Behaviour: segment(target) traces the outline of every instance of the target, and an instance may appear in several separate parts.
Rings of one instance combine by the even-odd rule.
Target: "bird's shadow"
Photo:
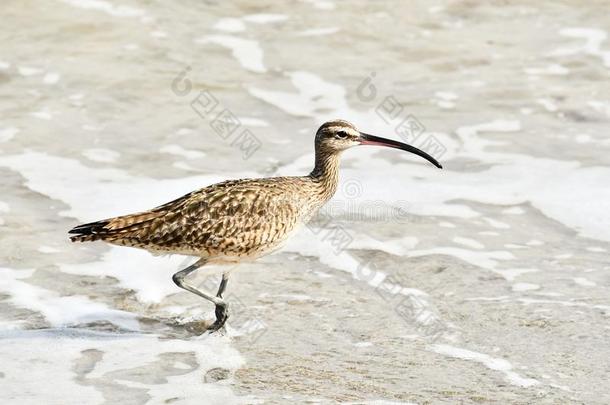
[[[139,320],[143,330],[150,333],[156,333],[168,338],[187,338],[205,335],[212,333],[209,329],[214,322],[213,320],[189,320],[187,321],[182,318],[176,317],[167,318],[155,317],[140,317]],[[223,328],[213,333],[223,333],[224,328]]]

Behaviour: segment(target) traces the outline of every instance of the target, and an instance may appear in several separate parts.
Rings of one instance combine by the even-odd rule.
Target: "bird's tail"
[[[73,242],[84,242],[100,240],[115,240],[138,231],[149,226],[152,220],[160,216],[161,213],[153,211],[122,216],[103,220],[79,225],[70,230],[68,234],[75,234],[69,238]]]

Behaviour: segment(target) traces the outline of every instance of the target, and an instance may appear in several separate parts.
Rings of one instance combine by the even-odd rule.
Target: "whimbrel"
[[[351,147],[359,145],[377,145],[404,150],[423,157],[438,167],[443,168],[435,159],[425,152],[410,145],[360,132],[351,123],[341,120],[325,122],[318,130],[315,137],[315,166],[310,174],[303,176],[232,180],[208,186],[148,211],[103,220],[77,226],[70,231],[72,242],[80,242],[100,240],[117,245],[141,248],[156,253],[193,255],[199,258],[196,262],[173,275],[173,280],[176,285],[210,301],[215,305],[216,320],[208,329],[213,331],[222,327],[228,318],[228,305],[222,296],[228,281],[228,273],[224,272],[216,296],[186,282],[187,276],[205,264],[226,264],[255,259],[276,250],[298,226],[310,220],[315,214],[335,193],[338,182],[338,172],[341,152]]]

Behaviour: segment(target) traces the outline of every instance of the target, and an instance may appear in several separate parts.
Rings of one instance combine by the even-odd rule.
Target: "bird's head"
[[[361,132],[352,124],[347,121],[341,120],[333,120],[325,123],[318,129],[315,140],[316,148],[316,152],[337,153],[354,146],[363,145],[371,145],[382,146],[399,149],[413,153],[424,158],[439,168],[442,168],[438,161],[427,153],[413,146],[400,142],[371,135]]]

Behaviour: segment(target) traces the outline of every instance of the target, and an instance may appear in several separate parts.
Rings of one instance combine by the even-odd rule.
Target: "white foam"
[[[435,344],[427,347],[427,350],[446,356],[479,363],[491,370],[498,371],[503,373],[506,381],[513,385],[524,387],[529,387],[541,384],[538,380],[531,378],[527,378],[520,376],[517,372],[512,371],[513,367],[507,360],[500,358],[495,358],[483,353],[476,352],[465,349],[443,344]]]
[[[537,103],[543,106],[546,110],[550,112],[554,112],[558,110],[558,109],[556,105],[551,99],[545,98],[540,98],[536,100]]]
[[[52,120],[53,116],[53,114],[49,111],[45,109],[45,110],[38,111],[30,113],[30,115],[36,118],[44,120]]]
[[[454,102],[450,101],[441,100],[437,100],[436,103],[436,105],[444,109],[452,109],[454,108],[456,104]]]
[[[461,237],[455,237],[451,240],[454,242],[471,248],[478,249],[483,249],[485,246],[479,242],[473,239]]]
[[[592,100],[586,103],[588,105],[596,111],[605,114],[605,115],[610,117],[610,102],[604,101]]]
[[[194,167],[183,161],[176,161],[171,165],[177,169],[186,171],[191,172],[200,172],[200,170]]]
[[[326,272],[314,270],[313,273],[317,276],[321,278],[332,278],[335,277],[331,274]]]
[[[194,159],[198,159],[206,156],[206,154],[200,151],[193,150],[189,150],[185,149],[180,146],[175,144],[170,144],[172,145],[167,145],[160,148],[160,152],[174,155],[183,157],[190,160]]]
[[[581,46],[566,48],[562,48],[554,51],[549,55],[554,56],[567,56],[582,53],[594,56],[599,57],[606,67],[610,68],[610,51],[602,51],[602,44],[606,41],[607,37],[606,31],[599,29],[577,27],[579,28],[565,28],[560,30],[560,35],[573,38],[584,39],[585,43]]]
[[[43,70],[39,68],[26,66],[22,66],[18,67],[18,73],[23,76],[25,77],[37,75],[42,73]]]
[[[476,136],[482,132],[513,132],[521,130],[521,125],[519,121],[511,120],[496,120],[490,122],[474,125],[460,127],[456,131],[457,135],[463,138],[465,141],[473,139],[467,139]],[[482,150],[484,146],[494,144],[493,142],[481,139],[474,139],[479,142],[473,145],[473,149],[478,151]]]
[[[53,72],[47,72],[43,78],[43,83],[49,85],[53,85],[59,82],[60,78],[61,77],[59,73]]]
[[[51,254],[61,252],[60,250],[49,246],[43,245],[36,250],[42,253],[49,254]]]
[[[337,252],[329,242],[325,241],[322,235],[316,237],[312,230],[308,228],[304,228],[294,234],[292,238],[288,240],[282,251],[295,252],[305,256],[319,257],[320,262],[332,268],[350,273],[356,280],[365,281],[371,286],[376,287],[386,278],[386,274],[379,271],[366,272],[366,269],[361,269],[362,273],[358,271],[360,262],[344,250]]]
[[[453,92],[443,91],[438,91],[434,93],[435,97],[436,97],[442,100],[449,101],[453,101],[458,99],[459,98],[457,94]]]
[[[181,128],[176,131],[176,133],[177,135],[182,136],[188,135],[194,132],[193,131],[191,128]]]
[[[594,139],[591,135],[587,134],[579,134],[574,137],[574,139],[575,141],[580,144],[586,144],[591,143],[595,140]]]
[[[251,127],[269,127],[269,122],[265,120],[257,118],[251,117],[239,117],[239,119],[242,124],[243,125]]]
[[[589,304],[585,302],[571,301],[561,301],[541,299],[527,298],[520,298],[515,300],[525,305],[538,304],[552,304],[569,307],[582,307],[592,309],[597,309],[601,310],[605,312],[610,311],[610,305],[593,304]],[[540,295],[555,296],[559,296],[562,294],[545,293],[547,294],[537,293]]]
[[[302,31],[296,33],[297,36],[302,36],[306,37],[313,36],[320,36],[331,35],[340,31],[340,27],[323,27],[319,28],[314,28]]]
[[[86,158],[92,161],[104,163],[111,163],[116,161],[121,155],[117,152],[112,150],[101,148],[93,148],[89,149],[85,149],[82,153]]]
[[[357,148],[345,154],[359,160],[367,159],[367,170],[342,169],[342,176],[359,178],[369,200],[395,200],[416,201],[410,207],[410,212],[419,215],[436,215],[470,217],[480,215],[471,209],[449,201],[468,199],[490,204],[515,205],[529,202],[549,217],[579,232],[583,236],[610,241],[610,218],[606,213],[606,201],[610,201],[610,168],[599,166],[583,166],[579,162],[541,158],[501,151],[488,150],[493,147],[503,146],[503,142],[493,141],[481,135],[487,132],[515,132],[521,130],[521,122],[514,120],[497,119],[492,121],[458,128],[456,132],[461,142],[457,143],[448,137],[438,137],[447,149],[446,157],[455,156],[475,159],[491,167],[475,173],[434,170],[419,161],[412,165],[413,158],[404,156],[404,163],[391,163],[378,158],[374,148]],[[297,71],[287,74],[297,91],[273,91],[250,87],[250,94],[292,115],[313,117],[318,121],[338,117],[351,118],[356,124],[367,122],[365,131],[382,133],[393,130],[392,126],[381,123],[373,112],[367,113],[355,112],[348,107],[345,95],[345,89],[308,72]],[[487,222],[501,229],[508,229],[509,225],[490,218]],[[403,174],[391,179],[384,175],[389,171]],[[506,182],[497,180],[519,178],[520,182]],[[308,163],[314,159],[310,156],[306,156]],[[381,188],[379,178],[385,178]]]
[[[59,296],[56,292],[29,284],[22,280],[32,276],[35,270],[15,270],[8,268],[0,268],[0,291],[9,295],[8,302],[17,307],[28,309],[42,314],[47,321],[53,326],[62,326],[98,320],[108,320],[117,325],[133,330],[138,330],[138,324],[133,314],[109,308],[104,304],[93,302],[83,296]]]
[[[495,231],[479,231],[478,233],[479,235],[490,236],[500,236],[500,233],[499,233]]]
[[[213,27],[214,29],[222,31],[234,33],[238,32],[242,32],[246,30],[246,27],[242,20],[237,18],[221,18]]]
[[[129,43],[122,46],[123,49],[129,51],[133,51],[138,49],[141,47],[137,44],[131,43]]]
[[[165,403],[169,398],[176,404],[192,403],[193,398],[206,398],[206,403],[223,404],[255,403],[233,394],[227,380],[203,383],[202,379],[208,370],[221,368],[233,371],[245,364],[238,352],[227,345],[227,338],[218,336],[187,340],[177,339],[163,339],[147,335],[126,335],[120,336],[102,333],[78,332],[28,332],[4,334],[0,351],[3,362],[3,388],[0,392],[0,403],[11,403],[18,397],[22,403],[56,403],[48,400],[56,397],[58,392],[69,393],[70,403],[104,403],[104,397],[94,382],[117,385],[122,389],[133,387],[141,389],[149,396],[149,403]],[[97,352],[100,356],[93,362],[94,366],[85,377],[87,383],[78,382],[73,367],[88,352]],[[160,379],[142,379],[135,376],[133,370],[156,365],[165,369],[170,368],[168,375]],[[171,357],[183,353],[182,357],[193,358],[195,364],[187,363]],[[43,364],[45,367],[23,367],[23,364]]]
[[[451,109],[455,107],[455,102],[458,98],[458,94],[451,92],[438,91],[434,93],[435,99],[434,97],[433,101],[436,105],[444,109]]]
[[[126,213],[143,211],[172,200],[188,192],[219,181],[226,180],[226,176],[236,178],[253,177],[255,173],[249,172],[235,173],[233,177],[225,173],[221,175],[195,176],[178,179],[168,179],[160,180],[144,177],[137,177],[121,170],[110,168],[94,168],[88,167],[75,160],[37,152],[28,151],[18,155],[0,156],[0,166],[8,167],[20,173],[27,179],[25,185],[33,190],[66,203],[70,208],[59,215],[70,216],[82,221],[107,218]],[[90,198],[103,192],[103,198]],[[54,171],[49,171],[48,167],[53,167]]]
[[[184,256],[175,255],[162,257],[154,256],[144,250],[113,247],[103,255],[100,261],[88,263],[68,264],[59,264],[60,270],[65,273],[105,277],[109,276],[117,279],[122,287],[134,291],[139,301],[152,303],[159,302],[169,295],[181,292],[171,280],[172,275],[190,264]]]
[[[603,209],[599,201],[606,201],[610,199],[610,190],[601,183],[610,181],[610,169],[603,167],[583,167],[577,162],[557,161],[507,153],[482,152],[482,147],[490,143],[479,139],[467,154],[477,157],[484,162],[495,162],[500,165],[490,170],[489,174],[494,173],[495,179],[516,176],[524,180],[514,191],[520,196],[516,199],[510,198],[502,186],[494,187],[489,183],[494,189],[486,192],[493,194],[497,197],[501,194],[509,198],[500,198],[505,201],[530,201],[547,215],[578,231],[584,236],[606,240],[610,240],[610,234],[604,230],[610,227],[610,219],[601,213]],[[505,159],[513,159],[512,164],[504,164]],[[512,123],[512,129],[520,128],[518,123]],[[517,175],[516,171],[523,171]]]
[[[530,115],[535,111],[531,108],[528,108],[524,107],[519,109],[520,113],[524,115]]]
[[[524,274],[536,272],[539,272],[539,269],[533,268],[510,268],[506,269],[496,269],[495,271],[500,274],[508,281],[514,281],[514,279]]]
[[[243,20],[247,22],[259,24],[265,24],[279,22],[284,21],[288,19],[288,15],[278,14],[266,14],[262,13],[260,14],[254,14],[243,16]]]
[[[512,287],[512,291],[518,292],[531,291],[540,289],[540,286],[536,284],[528,283],[515,283]]]
[[[153,16],[148,15],[144,15],[140,17],[139,20],[142,24],[151,24],[156,22],[157,20],[157,18]]]
[[[577,284],[584,287],[593,287],[597,285],[596,283],[583,277],[576,277],[572,280]]]
[[[279,22],[287,20],[288,16],[280,14],[262,14],[255,14],[247,15],[241,18],[221,18],[213,27],[214,29],[230,33],[236,33],[245,31],[247,26],[243,23],[245,22],[257,24],[267,24]]]
[[[291,92],[273,91],[250,87],[248,90],[252,95],[275,106],[291,115],[300,116],[316,116],[318,111],[327,110],[338,110],[343,111],[348,109],[345,97],[345,89],[341,86],[332,84],[311,73],[303,71],[296,71],[287,74],[292,83],[298,91],[297,93]]]
[[[454,202],[461,198],[489,204],[507,205],[532,204],[546,215],[579,232],[583,236],[610,241],[610,219],[605,202],[610,200],[610,168],[601,166],[583,166],[579,162],[542,158],[489,149],[505,144],[483,136],[489,132],[518,132],[522,124],[516,120],[497,119],[492,121],[458,128],[456,132],[460,142],[438,133],[438,138],[448,150],[443,157],[459,157],[475,159],[490,168],[473,173],[435,170],[410,156],[396,155],[405,161],[391,163],[379,157],[375,148],[355,148],[344,154],[360,161],[367,160],[367,171],[347,168],[342,169],[342,177],[360,179],[365,199],[388,201],[395,200],[414,201],[409,211],[417,215],[437,215],[470,218],[481,215],[470,208]],[[297,91],[273,91],[251,87],[249,93],[291,115],[313,117],[318,121],[339,117],[350,119],[357,124],[366,122],[365,131],[382,134],[393,130],[393,126],[381,122],[373,111],[365,113],[352,111],[346,103],[345,89],[308,72],[298,71],[286,74]],[[492,218],[486,218],[489,224],[500,229],[509,229],[510,225]],[[314,158],[309,155],[295,161],[310,163]],[[402,175],[386,178],[389,171]],[[519,182],[497,181],[519,178]],[[288,165],[291,170],[301,169],[295,165]],[[382,187],[379,182],[379,178],[385,179]]]
[[[495,270],[501,260],[511,260],[515,258],[513,254],[507,251],[474,251],[460,248],[450,247],[436,247],[436,248],[408,251],[407,256],[416,257],[436,254],[439,255],[448,255],[456,257],[475,266],[490,270]]]
[[[525,211],[523,208],[516,206],[518,207],[513,207],[502,210],[503,215],[504,214],[513,215],[521,215],[525,213]]]
[[[117,215],[142,211],[174,199],[193,190],[226,179],[216,176],[199,176],[161,180],[136,177],[118,169],[90,168],[75,160],[34,152],[26,152],[20,155],[0,156],[0,166],[5,166],[17,171],[27,179],[25,185],[32,190],[66,203],[70,207],[59,215],[74,217],[82,221],[89,221],[112,217]],[[166,259],[154,257],[143,251],[118,247],[110,250],[100,262],[71,265],[59,265],[62,271],[81,274],[107,275],[117,278],[123,287],[135,289],[137,297],[145,301],[158,301],[167,295],[177,291],[171,280],[172,272],[178,271],[177,266],[185,260],[179,256]],[[253,173],[236,173],[235,178],[253,177]],[[52,171],[47,169],[53,167]]]
[[[406,251],[414,249],[419,242],[418,238],[410,236],[407,236],[399,238],[388,239],[381,241],[373,238],[365,234],[362,234],[354,231],[350,231],[350,235],[352,240],[348,247],[355,249],[364,249],[381,251],[390,254],[400,256]]]
[[[567,75],[570,71],[569,69],[559,64],[550,64],[543,68],[526,68],[525,71],[527,74],[536,75]]]
[[[504,244],[504,247],[508,249],[526,249],[529,247],[527,246],[515,244]]]
[[[0,142],[5,142],[9,141],[14,138],[15,135],[20,131],[18,128],[14,127],[9,127],[0,130]]]
[[[235,36],[225,35],[210,35],[195,41],[202,44],[211,43],[217,44],[231,50],[232,54],[243,67],[251,72],[261,73],[267,72],[263,62],[263,52],[258,41],[240,38]]]
[[[563,294],[556,292],[538,292],[535,294],[542,296],[555,297],[559,297],[563,295]],[[537,309],[537,311],[545,312],[545,309]]]
[[[156,30],[149,33],[151,37],[160,39],[167,38],[168,36],[167,32],[160,30]]]
[[[101,11],[109,15],[116,17],[141,17],[145,15],[144,11],[140,9],[128,6],[120,5],[116,5],[104,0],[62,0],[63,2],[75,7],[90,10]]]
[[[372,347],[373,345],[373,343],[371,342],[355,342],[357,343],[353,343],[353,346],[361,348],[366,347]]]
[[[6,203],[2,201],[0,201],[0,212],[8,212],[10,209],[9,205]],[[5,223],[4,219],[2,218],[0,218],[0,225],[4,225]]]
[[[332,10],[336,8],[336,6],[333,2],[325,0],[304,0],[308,3],[312,4],[314,8],[322,10]]]
[[[11,64],[7,62],[1,61],[0,62],[0,70],[8,70],[10,68]]]
[[[70,401],[83,404],[88,403],[104,403],[103,394],[94,387],[80,384],[75,379],[74,372],[68,364],[74,364],[81,355],[81,351],[87,348],[79,339],[67,339],[61,342],[57,339],[50,338],[32,333],[31,337],[27,335],[12,337],[3,337],[0,349],[0,355],[3,360],[3,388],[0,392],[0,403],[13,403],[18,398],[21,403],[28,403],[32,404],[45,402],[52,403],[51,398],[57,398],[58,393],[69,393]],[[38,364],[38,367],[23,367],[24,364]]]
[[[211,403],[224,404],[252,404],[261,403],[251,399],[239,398],[232,392],[229,385],[222,381],[215,384],[201,384],[201,371],[199,372],[192,372],[184,376],[180,375],[172,376],[167,378],[167,386],[164,387],[158,384],[149,384],[147,393],[154,398],[168,398],[167,392],[169,387],[174,390],[175,394],[181,399],[184,404],[191,402],[193,398],[208,398]],[[200,368],[209,369],[220,367],[235,370],[243,365],[243,361],[237,352],[221,341],[217,344],[205,341],[205,350],[195,350]],[[187,347],[182,347],[181,350],[187,351]],[[193,346],[189,349],[193,352]],[[213,354],[212,350],[217,350]]]
[[[419,405],[415,403],[400,401],[401,402],[382,399],[375,399],[371,400],[367,400],[354,402],[341,402],[342,405]],[[326,400],[321,400],[317,403],[324,403]]]
[[[377,290],[380,295],[390,296],[403,295],[417,300],[418,310],[417,316],[413,316],[410,320],[424,330],[424,334],[434,325],[442,326],[442,333],[445,338],[452,337],[448,330],[450,325],[444,324],[433,308],[429,300],[428,294],[418,289],[401,285],[394,277],[390,278],[373,262],[368,262],[357,259],[346,250],[337,251],[336,247],[325,236],[329,229],[323,228],[307,228],[296,234],[284,247],[284,251],[296,252],[304,256],[314,256],[319,258],[320,262],[332,268],[346,272],[355,280],[366,283]],[[352,231],[349,235],[353,238],[348,249],[374,249],[384,251],[391,254],[399,255],[406,250],[412,249],[419,241],[414,237],[407,237],[381,242],[362,234]],[[326,278],[326,274],[320,276]]]
[[[463,300],[468,301],[482,301],[486,302],[497,301],[502,302],[506,301],[509,297],[505,295],[504,296],[486,297],[474,297],[466,298]]]
[[[411,320],[423,327],[429,327],[431,322],[441,322],[428,301],[428,294],[416,288],[405,287],[387,278],[387,274],[380,269],[372,262],[365,262],[357,259],[346,250],[338,250],[324,235],[328,230],[324,229],[304,228],[290,239],[283,248],[283,251],[296,252],[303,256],[311,256],[318,257],[321,263],[334,269],[346,272],[354,279],[365,283],[374,288],[378,288],[381,293],[389,295],[402,295],[410,297],[417,297],[418,303],[421,307],[420,316],[415,317]],[[360,246],[373,246],[382,248],[383,244],[379,243],[373,243],[364,236],[353,233],[354,241],[348,246],[356,248],[359,244],[358,240],[367,239],[363,242],[360,242]],[[389,244],[385,249],[394,250],[402,250],[403,244],[413,245],[415,240],[407,239],[401,239]],[[395,244],[402,245],[397,247]]]
[[[500,275],[508,281],[512,281],[517,277],[523,274],[540,271],[538,269],[524,268],[511,268],[506,265],[500,266],[500,261],[508,261],[516,258],[513,254],[507,251],[474,251],[460,248],[450,247],[436,247],[431,249],[412,250],[405,253],[406,256],[413,257],[432,255],[447,255],[455,257],[472,265],[491,271]]]
[[[511,226],[503,222],[488,217],[484,217],[483,220],[493,227],[499,229],[509,229],[510,227]]]

